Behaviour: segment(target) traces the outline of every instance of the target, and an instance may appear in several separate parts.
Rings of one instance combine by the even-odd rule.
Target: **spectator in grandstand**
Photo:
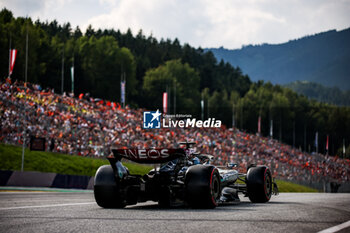
[[[144,130],[142,126],[142,116],[144,109],[121,109],[120,105],[107,101],[93,99],[87,93],[80,98],[75,98],[64,95],[56,95],[52,89],[43,90],[39,85],[27,84],[15,81],[14,83],[0,83],[0,101],[1,123],[0,142],[11,144],[23,144],[23,132],[28,129],[31,135],[38,136],[44,135],[49,143],[50,151],[96,157],[108,155],[111,147],[133,147],[137,148],[158,147],[178,147],[178,141],[193,140],[197,143],[198,151],[215,155],[215,164],[224,165],[232,161],[240,164],[239,170],[244,173],[250,164],[267,164],[271,169],[274,177],[286,179],[318,181],[348,182],[350,177],[350,164],[348,160],[317,154],[313,156],[272,139],[246,133],[237,129],[215,128],[204,129],[194,128],[162,128],[154,131]]]

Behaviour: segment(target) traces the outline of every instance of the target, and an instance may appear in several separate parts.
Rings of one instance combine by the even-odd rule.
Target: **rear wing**
[[[119,161],[123,158],[139,163],[150,164],[165,163],[178,158],[182,158],[186,157],[186,153],[184,149],[178,148],[180,149],[166,148],[144,149],[120,149],[112,148],[113,155],[115,159]]]

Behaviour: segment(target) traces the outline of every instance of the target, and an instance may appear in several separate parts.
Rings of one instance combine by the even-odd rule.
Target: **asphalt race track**
[[[271,202],[264,204],[251,204],[247,198],[241,198],[243,202],[233,205],[220,207],[210,210],[200,210],[183,208],[169,209],[161,209],[153,202],[144,203],[122,209],[103,209],[96,205],[92,193],[32,192],[0,192],[0,232],[153,232],[202,232],[298,232],[316,232],[346,222],[350,219],[350,194],[296,193],[283,193],[272,198]],[[350,228],[345,228],[339,232],[350,232]]]

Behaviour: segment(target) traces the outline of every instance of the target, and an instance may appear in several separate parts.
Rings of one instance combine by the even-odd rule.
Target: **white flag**
[[[164,92],[163,95],[163,113],[166,114],[167,112],[167,100],[168,102],[167,97],[167,92]]]
[[[12,49],[11,51],[10,49],[10,65],[9,76],[11,76],[11,74],[12,74],[15,62],[17,53],[17,50],[16,49]]]
[[[71,77],[72,83],[71,88],[71,92],[74,93],[74,66],[72,66],[71,69]]]
[[[271,120],[270,125],[270,137],[273,137],[273,120]]]

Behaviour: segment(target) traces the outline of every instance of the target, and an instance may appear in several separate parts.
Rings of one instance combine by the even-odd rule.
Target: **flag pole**
[[[204,101],[202,98],[201,103],[201,119],[204,120]]]
[[[121,68],[120,75],[121,75],[120,80],[120,89],[121,87],[120,91],[121,103],[122,108],[126,109],[125,108],[126,92],[126,75],[124,69],[123,64],[121,64]]]
[[[71,86],[71,91],[74,97],[74,54],[73,56],[72,62],[71,75],[72,76],[71,79],[72,79]]]
[[[295,121],[293,121],[293,148],[295,148]]]
[[[163,92],[163,114],[167,114],[167,98],[168,100],[167,93],[167,89],[166,92]]]
[[[126,74],[124,70],[123,74],[124,86],[124,99],[123,106],[124,104],[123,108],[125,109],[126,103]]]
[[[27,23],[26,37],[26,49],[25,66],[25,91],[24,96],[25,94],[25,99],[26,99],[27,77],[28,55],[28,19],[26,18]],[[23,136],[22,134],[23,139],[22,150],[22,157],[21,170],[23,173],[24,167],[24,159],[25,151],[26,131],[24,126],[23,131]],[[25,114],[26,116],[26,106],[24,106],[25,112],[24,116]],[[24,124],[24,121],[23,122]]]
[[[271,119],[270,122],[270,138],[273,139],[273,119]]]
[[[235,126],[235,121],[234,114],[235,106],[233,102],[232,107],[232,128],[236,127]]]
[[[307,142],[305,141],[307,141],[306,136],[306,125],[304,122],[304,151],[307,152],[307,150],[306,146]]]
[[[260,137],[261,131],[261,115],[259,115],[258,120],[258,134]]]
[[[202,91],[201,105],[201,119],[204,120],[204,96]]]
[[[315,140],[316,152],[318,155],[318,131],[317,131],[315,136]]]
[[[28,23],[27,21],[27,25],[26,40],[26,53],[25,68],[25,83],[27,83],[27,74],[28,58]]]
[[[279,117],[280,121],[279,124],[280,122],[279,127],[279,141],[282,142],[282,122],[281,109],[280,112],[280,119]]]
[[[8,72],[9,75],[8,76],[10,77],[11,61],[11,41],[12,43],[11,39],[12,41],[11,33],[10,33],[9,48],[9,74]]]
[[[175,78],[174,87],[174,114],[176,114],[176,80]]]
[[[210,109],[209,101],[209,97],[208,95],[207,104],[207,118],[209,118],[210,114],[210,110],[209,107]]]
[[[328,154],[329,150],[329,136],[327,133],[326,146],[326,154],[328,157],[329,152]]]
[[[61,73],[62,71],[61,76],[61,94],[63,94],[64,90],[64,45],[63,43],[62,56],[62,69]]]
[[[244,118],[243,111],[243,106],[244,102],[243,99],[242,99],[240,107],[240,127],[243,132],[243,116]]]

